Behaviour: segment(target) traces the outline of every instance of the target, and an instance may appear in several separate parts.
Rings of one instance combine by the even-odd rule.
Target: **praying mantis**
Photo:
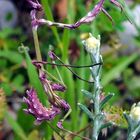
[[[78,68],[87,68],[92,67],[97,65],[101,65],[101,63],[84,66],[67,65],[62,62],[61,59],[52,52],[51,51],[51,55],[53,55],[53,57],[60,61],[63,64],[56,64],[54,60],[53,61],[52,63],[43,61],[33,61],[34,66],[35,65],[39,72],[39,77],[41,82],[48,97],[48,99],[51,104],[52,105],[60,109],[61,110],[67,111],[67,112],[63,118],[58,122],[57,126],[62,129],[63,128],[62,126],[62,122],[68,117],[72,110],[69,104],[58,96],[56,92],[52,89],[51,83],[52,82],[47,79],[46,75],[50,77],[51,79],[56,81],[60,84],[62,85],[60,86],[66,87],[61,77],[58,77],[61,79],[59,80],[55,77],[53,76],[41,66],[44,64],[54,65],[52,66],[56,67],[59,66],[63,66],[67,68],[79,79],[89,83],[93,83],[93,81],[88,81],[84,79],[83,79],[80,77],[69,68],[69,67]],[[62,90],[59,90],[57,87],[57,91],[60,91]],[[61,75],[59,74],[58,74],[59,76]]]

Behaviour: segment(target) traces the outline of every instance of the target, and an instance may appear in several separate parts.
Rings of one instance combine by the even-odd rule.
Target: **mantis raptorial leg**
[[[70,108],[63,118],[59,121],[62,122],[69,116],[72,111],[72,109]]]

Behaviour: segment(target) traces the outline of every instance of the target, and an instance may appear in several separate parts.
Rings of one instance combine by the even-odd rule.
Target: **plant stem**
[[[94,69],[95,72],[96,70],[96,76],[94,76],[94,81],[95,79],[94,86],[94,96],[95,94],[93,101],[94,99],[94,108],[95,114],[94,112],[95,118],[94,123],[93,127],[94,125],[93,130],[93,134],[92,138],[93,140],[97,140],[98,138],[99,131],[98,133],[100,125],[98,124],[100,123],[98,118],[96,116],[100,114],[100,97],[101,89],[100,78],[100,74],[101,66],[95,66]]]
[[[100,100],[101,88],[102,88],[100,83],[101,75],[102,65],[97,65],[95,66],[94,66],[90,68],[91,70],[92,76],[94,80],[94,93],[92,99],[94,103],[94,107],[93,105],[94,111],[94,116],[93,129],[92,140],[97,140],[98,138],[100,128],[102,124],[102,120],[103,116],[101,113],[100,106]],[[100,52],[100,37],[99,35],[97,39],[95,38],[90,34],[90,36],[85,43],[87,51],[90,53],[91,59],[93,63],[102,63],[102,58]]]
[[[38,37],[37,30],[33,28],[33,30],[32,28],[34,42],[35,48],[36,53],[37,61],[42,61],[42,58],[40,50]]]
[[[140,125],[136,126],[138,127],[135,127],[134,131],[130,132],[127,137],[127,140],[134,140],[139,132],[140,132]]]

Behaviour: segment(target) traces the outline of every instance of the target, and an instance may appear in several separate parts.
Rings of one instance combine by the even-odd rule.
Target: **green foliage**
[[[125,117],[128,123],[128,134],[127,138],[128,140],[132,140],[135,139],[138,134],[139,134],[140,130],[140,124],[139,126],[140,121],[137,121],[126,113],[124,113],[124,117]]]
[[[78,103],[78,105],[84,113],[86,113],[90,119],[94,120],[94,119],[93,115],[85,105]]]
[[[102,79],[102,85],[105,86],[112,80],[120,74],[121,74],[121,72],[127,68],[129,64],[130,64],[137,59],[137,58],[139,54],[136,53],[128,57],[124,57],[123,59],[118,62],[120,63],[116,65],[118,66],[113,67],[110,71],[106,73],[104,77]]]
[[[39,132],[37,130],[33,130],[28,136],[28,140],[41,140],[39,136]]]
[[[88,91],[83,89],[81,90],[85,97],[89,98],[90,99],[95,98],[93,96],[95,95],[93,95]]]
[[[25,133],[21,127],[15,119],[7,112],[6,111],[6,115],[5,115],[8,122],[15,133],[16,134],[23,140],[27,140],[27,135],[26,137]]]
[[[125,16],[123,12],[121,13],[119,9],[112,5],[106,0],[106,3],[104,7],[111,15],[115,24],[114,26],[102,12],[90,25],[83,25],[76,30],[58,29],[55,27],[50,28],[43,26],[39,29],[40,48],[43,55],[43,60],[49,61],[47,54],[50,45],[53,45],[54,50],[57,54],[66,64],[83,65],[91,64],[90,58],[81,46],[80,34],[90,32],[95,35],[102,34],[102,43],[103,53],[105,51],[111,36],[119,31],[123,31],[125,29],[122,25],[123,21],[125,21],[127,16],[135,26],[139,33],[139,28],[134,19],[131,9],[125,5],[123,0],[119,0],[123,5],[126,16]],[[18,97],[19,100],[25,93],[25,89],[32,87],[36,89],[41,102],[46,106],[48,105],[47,99],[39,79],[37,70],[32,64],[32,59],[35,59],[34,47],[30,47],[30,52],[26,51],[24,56],[18,52],[18,46],[23,42],[29,46],[33,46],[31,40],[26,38],[31,38],[20,28],[12,29],[8,28],[0,31],[0,89],[2,87],[9,101],[14,96]],[[113,105],[113,104],[117,103],[129,108],[129,103],[126,103],[126,99],[131,97],[133,100],[139,100],[140,86],[140,77],[135,72],[134,67],[130,65],[135,65],[135,61],[138,60],[139,52],[134,52],[127,56],[116,55],[115,59],[112,55],[117,54],[117,50],[114,49],[107,57],[103,56],[104,60],[104,67],[103,76],[101,79],[103,86],[103,90],[105,93],[105,97],[100,104],[100,109],[106,111],[112,121],[101,126],[98,130],[111,126],[113,122],[121,127],[126,128],[127,124],[123,116],[123,112],[122,107],[108,107],[107,104]],[[94,119],[89,108],[91,99],[95,98],[92,85],[76,79],[66,68],[61,67],[59,70],[67,87],[67,91],[65,94],[57,93],[61,96],[71,105],[72,111],[71,115],[64,123],[65,128],[74,132],[82,130],[88,123],[88,118]],[[25,104],[18,102],[19,108],[15,114],[18,120],[13,119],[7,110],[6,119],[11,128],[14,132],[14,139],[32,140],[31,139],[37,140],[42,139],[38,136],[44,137],[47,140],[51,140],[53,135],[52,129],[44,122],[39,128],[33,125],[34,118],[31,116],[24,113],[22,108],[25,108]],[[73,23],[86,14],[99,0],[93,1],[88,5],[84,0],[68,0],[67,17],[60,22],[69,23]],[[48,20],[55,21],[60,20],[53,17],[57,16],[52,12],[58,1],[56,0],[52,1],[46,0],[41,0],[44,8],[45,16]],[[82,79],[90,80],[90,70],[83,68],[81,69],[73,69]],[[125,88],[125,92],[120,91],[120,87],[116,83],[117,79],[121,79]],[[56,77],[58,75],[54,72],[54,68],[50,66],[46,66],[47,70]],[[81,135],[90,135],[88,131],[83,130]],[[135,38],[135,43],[139,46],[139,37]],[[52,124],[55,128],[58,117]],[[77,102],[80,102],[79,106],[81,110],[77,107]],[[108,92],[115,93],[115,95],[107,94]],[[104,116],[100,115],[97,117],[101,118]],[[129,116],[125,115],[127,121]],[[80,140],[76,136],[75,140]],[[10,109],[15,112],[14,108]],[[113,48],[109,47],[109,51]],[[86,103],[88,106],[82,105]],[[119,52],[122,52],[120,48]],[[81,89],[87,89],[81,91]],[[118,115],[116,120],[116,114]]]
[[[104,105],[114,96],[114,93],[107,93],[109,94],[105,97],[104,98],[101,102],[100,105],[100,109],[103,109]]]
[[[7,59],[13,63],[17,64],[21,64],[23,60],[23,59],[22,55],[17,52],[11,51],[9,51],[5,50],[7,51],[4,50],[2,51],[0,51],[0,57],[5,57],[3,58]],[[17,60],[17,58],[18,58],[18,59]]]

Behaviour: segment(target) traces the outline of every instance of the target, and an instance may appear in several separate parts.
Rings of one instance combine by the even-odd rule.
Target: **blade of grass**
[[[75,91],[74,92],[75,87],[74,84],[75,86],[72,74],[68,71],[70,70],[68,70],[64,68],[65,69],[62,69],[61,73],[63,77],[64,81],[64,82],[67,86],[68,87],[67,89],[67,93],[66,91],[65,97],[67,101],[70,105],[72,109],[72,111],[70,115],[71,119],[71,130],[76,130],[77,124],[77,120],[78,118],[76,117],[77,113],[76,109],[77,110],[76,104]],[[65,63],[68,64],[68,62]]]
[[[3,57],[7,59],[13,63],[20,64],[22,63],[23,59],[22,55],[15,51],[3,50],[1,50],[0,53],[0,57]],[[12,57],[11,58],[11,56],[12,56]]]
[[[122,71],[128,67],[128,65],[132,63],[138,56],[138,54],[134,54],[132,55],[128,57],[127,57],[116,66],[110,70],[110,71],[106,73],[102,79],[102,85],[105,86],[112,80],[114,79],[114,75],[117,74],[117,75],[121,73]]]
[[[54,19],[49,5],[48,0],[43,0],[41,1],[44,8],[45,14],[48,20],[52,21],[53,23]],[[63,50],[61,40],[60,38],[56,27],[51,27],[51,29],[55,37],[58,44],[58,47],[60,47],[61,51]]]
[[[135,20],[135,16],[133,14],[131,10],[128,6],[124,0],[118,0],[119,2],[119,4],[120,2],[124,9],[124,12],[126,16],[135,27],[137,30],[138,31],[140,32],[140,26],[138,26]]]
[[[89,118],[93,121],[94,120],[94,116],[93,115],[88,108],[84,105],[80,103],[78,103],[78,105],[83,112],[88,115]]]
[[[76,97],[74,89],[75,89],[74,86],[75,88],[74,84],[75,85],[72,74],[66,69],[64,69],[63,71],[62,69],[62,74],[66,76],[63,78],[66,83],[67,86],[68,84],[67,96],[65,97],[71,106],[72,110],[71,114],[70,115],[72,124],[71,126],[71,130],[76,130],[78,125],[77,124],[78,120],[76,102]],[[62,38],[62,42],[64,47],[62,53],[62,60],[67,64],[69,64],[68,57],[69,59],[68,52],[70,41],[70,36],[71,38],[70,32],[71,34],[70,30],[66,29],[65,28],[63,34]],[[74,16],[71,16],[72,12],[74,14],[74,10],[73,11],[69,11],[69,9],[76,9],[72,6],[75,6],[75,0],[70,0],[72,1],[68,1],[68,13],[67,11],[68,15],[68,20],[69,24],[70,22],[72,23],[74,19]],[[68,129],[70,128],[68,127],[67,127]]]
[[[5,116],[8,122],[12,129],[21,139],[22,140],[27,140],[27,135],[26,137],[25,133],[16,120],[14,120],[14,119],[7,111]]]
[[[62,60],[65,61],[66,61],[66,60],[68,57],[68,52],[70,41],[70,31],[68,29],[64,29],[64,30],[62,38],[62,42],[64,47],[63,50],[62,54],[63,52],[62,56]]]

